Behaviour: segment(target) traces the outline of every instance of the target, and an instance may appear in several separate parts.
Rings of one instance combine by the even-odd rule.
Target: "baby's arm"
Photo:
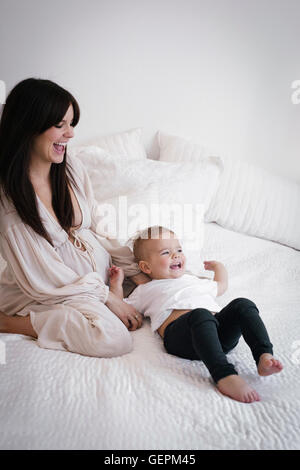
[[[217,296],[221,296],[227,290],[228,286],[228,275],[227,271],[225,267],[221,262],[213,261],[204,261],[204,266],[206,270],[209,270],[214,271],[214,281],[216,281],[218,285],[218,289]]]
[[[123,269],[114,265],[111,265],[113,266],[109,268],[109,290],[114,293],[117,297],[123,300],[123,289],[124,273]]]

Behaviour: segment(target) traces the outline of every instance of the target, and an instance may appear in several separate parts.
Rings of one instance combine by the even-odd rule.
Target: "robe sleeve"
[[[109,292],[109,288],[103,281],[97,272],[91,272],[84,276],[80,276],[65,264],[53,247],[42,237],[35,233],[33,229],[23,223],[19,223],[11,226],[4,232],[0,231],[0,250],[3,257],[6,261],[11,273],[14,278],[16,283],[27,297],[42,304],[55,304],[74,299],[74,295],[84,300],[90,300],[106,302]]]

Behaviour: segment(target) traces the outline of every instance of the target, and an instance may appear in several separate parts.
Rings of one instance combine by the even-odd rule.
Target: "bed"
[[[242,340],[229,356],[239,372],[260,394],[261,401],[250,404],[239,403],[221,395],[214,386],[208,372],[202,363],[183,359],[167,354],[158,335],[152,333],[148,319],[144,320],[142,328],[132,333],[134,345],[132,352],[121,357],[106,359],[86,357],[73,353],[41,349],[33,339],[20,335],[0,334],[1,347],[0,364],[0,420],[1,424],[0,449],[63,449],[150,450],[284,450],[299,449],[300,445],[300,256],[295,229],[292,234],[289,247],[286,233],[281,233],[282,241],[268,239],[266,232],[258,236],[243,228],[244,219],[240,227],[228,228],[223,220],[216,221],[224,199],[217,189],[222,190],[220,181],[211,191],[214,204],[203,223],[203,244],[200,257],[193,258],[194,268],[201,265],[201,259],[218,259],[226,265],[229,275],[229,288],[223,296],[218,298],[221,307],[236,297],[248,297],[256,303],[269,332],[276,356],[283,362],[284,369],[281,373],[268,377],[259,377],[249,349]],[[114,199],[113,193],[104,196]],[[253,223],[253,230],[257,230],[257,224]]]

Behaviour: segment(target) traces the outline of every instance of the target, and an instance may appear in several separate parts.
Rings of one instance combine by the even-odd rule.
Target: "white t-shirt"
[[[186,309],[205,308],[212,312],[220,312],[220,306],[216,303],[215,298],[217,295],[217,282],[209,279],[201,279],[196,276],[188,274],[185,274],[179,278],[173,279],[165,279],[153,280],[147,283],[137,286],[133,292],[124,301],[134,306],[138,311],[151,319],[151,327],[152,331],[156,331],[168,317],[173,309]]]

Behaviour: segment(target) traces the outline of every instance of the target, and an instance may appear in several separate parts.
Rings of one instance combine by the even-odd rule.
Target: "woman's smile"
[[[56,142],[53,144],[54,150],[58,155],[64,155],[67,143],[68,142]]]

